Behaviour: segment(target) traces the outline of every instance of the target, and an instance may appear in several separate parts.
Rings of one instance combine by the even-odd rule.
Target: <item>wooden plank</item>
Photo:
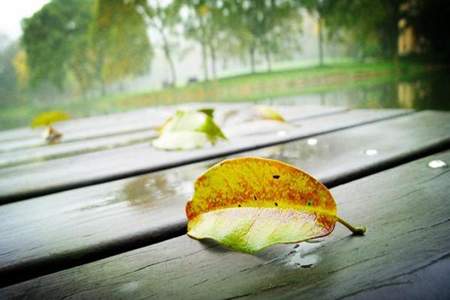
[[[248,103],[193,103],[184,105],[175,105],[145,109],[123,113],[119,113],[101,116],[71,120],[55,124],[55,128],[64,133],[61,143],[80,141],[101,137],[106,137],[120,134],[133,133],[146,130],[150,130],[163,123],[171,114],[178,109],[195,109],[207,107],[213,108],[219,111],[219,119],[221,111],[249,109],[253,106]],[[22,128],[0,132],[0,152],[14,151],[21,149],[33,148],[47,145],[41,136],[42,129]],[[347,109],[340,107],[325,107],[308,105],[299,107],[285,106],[275,106],[283,115],[288,120],[304,119],[306,118],[343,111]]]
[[[448,193],[450,186],[450,173],[448,168],[432,169],[427,166],[429,161],[437,159],[450,162],[450,151],[429,157],[337,187],[331,191],[337,199],[340,214],[356,223],[363,223],[369,227],[365,237],[352,237],[342,226],[338,226],[331,236],[321,239],[319,243],[303,243],[296,245],[280,245],[272,247],[256,255],[250,255],[230,251],[211,241],[201,242],[183,236],[115,256],[11,286],[0,290],[0,297],[9,299],[70,298],[134,299],[139,298],[178,299],[235,299],[239,298],[276,299],[340,299],[350,297],[361,299],[374,298],[388,298],[447,299],[450,295],[450,249]]]
[[[156,131],[147,128],[147,130],[133,133],[109,136],[92,139],[77,141],[70,143],[63,143],[42,147],[37,147],[23,148],[18,150],[0,153],[0,168],[11,167],[31,163],[45,161],[99,151],[111,149],[142,143],[148,143],[157,136]]]
[[[184,206],[192,191],[192,184],[195,178],[215,162],[214,160],[127,179],[27,200],[0,206],[0,234],[2,241],[0,248],[0,278],[9,282],[75,265],[114,253],[143,246],[173,236],[183,233],[185,225]],[[450,116],[440,113],[420,113],[409,116],[353,128],[315,137],[315,140],[308,139],[245,153],[240,155],[256,155],[274,159],[279,159],[300,167],[320,179],[329,187],[388,168],[426,154],[449,146],[449,129],[441,124],[449,123],[441,116]],[[377,150],[379,154],[370,156],[364,152],[369,149]],[[378,138],[388,131],[391,133],[382,139]]]
[[[313,135],[329,132],[400,116],[410,112],[395,110],[374,111],[370,110],[357,110],[308,120],[299,127],[295,127],[289,132],[283,131],[283,136],[276,133],[264,134],[234,138],[231,142],[220,143],[213,147],[188,151],[165,151],[154,149],[150,144],[142,144],[110,150],[101,151],[68,158],[64,158],[45,162],[19,166],[0,170],[0,203],[4,203],[50,193],[89,185],[146,173],[153,171],[185,164],[264,147],[295,140]]]
[[[40,147],[23,147],[17,150],[0,153],[0,168],[35,162],[44,161],[76,155],[131,145],[144,142],[148,143],[151,139],[157,137],[157,132],[150,129],[147,127],[144,131],[138,130],[137,132],[125,134],[117,134],[110,136],[102,137],[98,137],[91,139],[83,139],[73,142],[66,142],[53,145],[47,145]],[[346,110],[341,108],[323,108],[314,106],[298,107],[294,107],[288,110],[285,106],[277,108],[291,124],[315,117],[341,112]],[[230,111],[227,107],[218,111],[219,122],[226,123],[225,114]],[[263,126],[266,132],[277,128],[267,128],[267,126]],[[259,132],[253,128],[249,128],[254,133]],[[255,122],[251,125],[257,126],[262,125]],[[21,142],[23,143],[34,142],[33,140]]]
[[[173,111],[159,109],[143,110],[139,115],[136,113],[132,115],[134,117],[130,121],[130,117],[124,114],[119,116],[109,117],[103,117],[99,120],[96,118],[90,118],[83,120],[78,120],[68,124],[66,122],[56,123],[55,128],[64,134],[60,144],[78,141],[82,141],[95,138],[104,137],[155,129],[155,127],[161,124]],[[0,152],[15,151],[23,149],[33,148],[43,146],[48,146],[42,136],[42,129],[30,129],[34,135],[27,138],[22,138],[7,142],[0,143]]]

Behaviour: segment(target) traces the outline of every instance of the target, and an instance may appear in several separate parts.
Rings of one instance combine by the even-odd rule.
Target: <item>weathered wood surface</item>
[[[151,128],[146,123],[147,128],[141,129],[125,134],[115,134],[111,136],[91,138],[70,142],[66,141],[62,143],[37,147],[24,147],[10,151],[0,153],[0,168],[5,167],[9,167],[29,163],[49,160],[98,151],[116,148],[139,143],[148,143],[157,136],[157,132]],[[346,111],[342,108],[324,108],[316,106],[294,107],[289,109],[285,106],[274,106],[287,120],[293,124],[312,118]],[[247,124],[262,128],[248,128],[250,132],[254,134],[260,131],[270,132],[277,129],[277,126],[268,127],[267,125],[275,125],[269,123],[274,123],[280,128],[284,127],[277,122],[262,122],[244,123],[247,127],[251,127]],[[235,111],[237,111],[235,106],[226,106],[216,112],[219,124],[226,129],[230,122],[226,117]],[[243,106],[240,111],[245,110],[250,110],[253,106]],[[159,125],[162,124],[161,117],[155,119],[160,121]],[[239,135],[246,134],[240,130]],[[29,140],[21,143],[27,143],[34,140]],[[39,142],[43,143],[42,137]]]
[[[0,206],[0,234],[2,241],[0,248],[0,277],[5,283],[55,270],[154,242],[183,233],[185,222],[184,206],[192,192],[192,184],[196,177],[213,164],[214,160],[132,178],[79,189]],[[424,112],[390,120],[366,125],[318,136],[312,139],[298,141],[244,153],[239,155],[254,155],[286,161],[307,171],[331,186],[379,171],[437,150],[449,148],[450,142],[450,114]],[[378,155],[366,155],[365,150],[378,150]]]
[[[254,106],[248,103],[216,103],[210,104],[193,103],[189,104],[146,109],[124,113],[120,113],[103,116],[71,120],[64,122],[57,123],[53,126],[64,134],[60,144],[74,142],[82,142],[86,140],[152,130],[159,126],[171,115],[178,109],[185,109],[214,108],[218,114],[218,122],[223,121],[224,117],[223,112],[250,110]],[[42,136],[42,128],[30,129],[16,129],[4,132],[0,132],[0,152],[16,151],[22,149],[41,147],[48,146]],[[308,105],[306,106],[280,106],[272,106],[283,115],[289,121],[313,117],[345,111],[347,109],[340,107],[325,107]]]
[[[334,188],[332,192],[337,200],[339,214],[353,222],[367,225],[368,231],[365,237],[352,237],[341,225],[328,237],[324,238],[318,243],[308,243],[274,246],[254,256],[227,250],[211,241],[200,242],[184,236],[172,239],[156,244],[18,284],[0,290],[0,297],[11,299],[71,298],[132,299],[154,298],[159,299],[235,299],[240,298],[275,299],[336,299],[353,298],[394,299],[398,297],[412,299],[448,299],[450,295],[450,225],[448,199],[450,184],[450,173],[448,168],[430,169],[427,162],[437,159],[450,162],[450,152],[444,152],[422,159]]]
[[[66,158],[8,168],[0,170],[0,203],[4,203],[64,190],[122,178],[162,169],[255,149],[291,141],[310,136],[339,130],[401,116],[411,113],[399,110],[384,110],[380,111],[366,110],[356,110],[308,120],[299,127],[293,127],[291,131],[279,133],[266,133],[250,136],[237,137],[226,142],[220,143],[214,147],[182,152],[157,150],[148,143],[97,152]],[[435,113],[437,118],[447,119],[447,115]]]
[[[61,143],[80,141],[90,139],[134,132],[153,129],[164,121],[174,110],[160,108],[144,109],[138,112],[115,114],[111,116],[94,117],[57,123],[53,126],[64,134]],[[11,138],[11,140],[1,141],[0,148],[0,152],[14,151],[19,149],[39,147],[48,145],[42,137],[43,128],[29,129],[28,131],[24,129],[20,132],[29,132],[29,134],[22,136],[19,134],[12,140],[13,134],[1,133]],[[14,132],[20,131],[18,130],[11,130]]]
[[[148,130],[132,133],[98,138],[69,143],[63,143],[41,147],[33,147],[2,153],[0,153],[0,168],[11,167],[24,164],[49,160],[73,156],[93,152],[117,148],[131,145],[139,143],[149,142],[158,135],[155,130],[146,129]]]

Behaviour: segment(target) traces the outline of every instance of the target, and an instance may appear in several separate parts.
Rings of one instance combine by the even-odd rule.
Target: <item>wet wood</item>
[[[268,299],[337,299],[350,298],[365,299],[370,298],[379,299],[388,298],[447,299],[450,295],[450,248],[448,194],[450,186],[450,173],[448,168],[430,169],[427,164],[432,160],[450,161],[450,151],[427,157],[335,188],[331,191],[337,199],[339,214],[353,222],[367,225],[368,231],[365,237],[352,237],[342,226],[338,226],[331,236],[321,239],[319,243],[303,243],[298,245],[281,245],[272,247],[256,255],[243,254],[227,250],[211,241],[200,242],[184,236],[28,281],[0,290],[0,297],[9,299],[74,298],[132,299],[141,298],[172,299],[230,299],[245,298]]]
[[[46,194],[132,176],[176,166],[255,149],[287,142],[310,136],[334,131],[400,116],[409,113],[401,110],[383,110],[379,111],[367,110],[355,110],[336,114],[328,115],[323,117],[310,119],[288,131],[283,131],[281,136],[278,132],[265,133],[249,136],[238,137],[209,148],[181,152],[173,151],[169,152],[155,149],[148,143],[65,158],[44,162],[8,168],[0,170],[0,204]]]
[[[216,103],[212,104],[192,103],[192,104],[167,106],[156,108],[143,109],[124,113],[118,113],[109,115],[78,119],[57,123],[53,126],[58,130],[63,133],[61,144],[85,141],[91,139],[101,138],[152,130],[159,126],[171,115],[178,109],[187,109],[214,108],[220,120],[224,111],[239,111],[255,107],[248,103]],[[25,149],[49,146],[42,137],[43,129],[39,128],[34,129],[28,128],[23,128],[0,132],[0,153]],[[274,106],[286,119],[290,121],[345,111],[347,109],[340,107],[325,107],[308,105],[306,106]]]
[[[73,120],[57,123],[54,126],[57,130],[63,133],[63,137],[60,143],[80,141],[96,138],[136,132],[140,131],[153,129],[164,121],[173,111],[173,109],[159,108],[151,108],[133,112]],[[42,146],[48,146],[42,136],[43,128],[30,129],[13,130],[10,135],[8,131],[0,133],[6,140],[0,142],[0,152],[14,151],[17,150]]]
[[[33,147],[12,151],[5,152],[0,154],[0,168],[12,167],[14,166],[45,161],[88,153],[117,148],[146,142],[147,143],[157,136],[157,131],[146,128],[147,130],[132,133],[103,137],[98,137],[94,139],[83,140],[78,142],[57,144],[41,147]]]
[[[194,164],[127,179],[0,206],[0,235],[3,241],[0,247],[0,277],[6,282],[57,270],[130,249],[150,244],[165,238],[183,234],[185,223],[184,205],[192,193],[192,184],[196,177],[217,161],[212,160],[202,163]],[[303,140],[243,153],[239,155],[253,155],[282,160],[302,168],[320,179],[329,187],[377,172],[441,149],[447,149],[450,144],[450,115],[445,113],[424,112],[330,133]],[[377,155],[366,155],[367,150],[377,150]]]
[[[44,140],[40,137],[38,142],[44,146],[34,147],[35,140],[31,140],[19,141],[22,145],[22,149],[15,149],[15,145],[10,143],[2,146],[5,148],[10,146],[15,151],[6,151],[0,154],[0,168],[9,167],[30,163],[44,161],[110,149],[141,143],[148,143],[159,134],[155,130],[150,128],[147,119],[145,119],[144,127],[139,129],[131,124],[131,128],[137,129],[133,132],[123,133],[121,130],[119,133],[104,137],[100,136],[95,136],[95,138],[75,140],[71,142],[66,140],[65,142],[51,145],[45,145]],[[286,119],[293,123],[316,117],[346,111],[342,108],[324,108],[316,106],[294,107],[289,109],[285,106],[280,106],[276,109],[284,115]],[[227,105],[216,112],[219,123],[230,123],[225,120],[226,115],[236,109],[236,107]],[[265,124],[255,123],[251,125],[262,127],[258,130],[269,132],[274,129],[269,127]],[[251,106],[243,106],[240,111],[251,108]],[[162,124],[161,115],[157,120],[159,121],[158,125]],[[253,129],[252,133],[258,132],[253,128],[249,129]],[[244,126],[249,127],[248,122]]]

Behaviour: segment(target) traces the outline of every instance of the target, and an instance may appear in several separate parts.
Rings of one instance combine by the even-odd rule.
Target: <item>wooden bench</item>
[[[445,298],[450,295],[449,227],[450,213],[448,206],[449,174],[447,167],[431,168],[427,164],[433,160],[450,161],[450,114],[430,111],[420,112],[397,110],[356,110],[309,108],[279,108],[295,126],[281,135],[276,132],[266,132],[235,138],[211,148],[184,152],[165,152],[156,150],[146,141],[127,146],[111,144],[112,149],[100,149],[83,153],[60,150],[64,144],[39,147],[41,151],[63,151],[64,156],[43,161],[25,160],[18,165],[0,166],[0,232],[0,298],[143,298],[210,299],[259,298],[377,298],[418,297]],[[192,192],[192,183],[199,174],[219,160],[236,155],[256,155],[285,161],[305,169],[330,187],[338,202],[339,211],[354,222],[368,225],[369,231],[365,237],[351,237],[339,226],[333,234],[317,243],[274,246],[254,256],[230,251],[211,241],[199,242],[185,236],[186,219],[184,207]],[[6,151],[0,155],[0,161],[10,159],[14,154]],[[123,141],[133,138],[133,133],[119,133]],[[26,147],[16,152],[24,158],[30,149]],[[106,138],[100,137],[89,139],[88,145]],[[231,109],[225,105],[218,105],[217,111]],[[8,139],[12,142],[14,134],[4,133]]]

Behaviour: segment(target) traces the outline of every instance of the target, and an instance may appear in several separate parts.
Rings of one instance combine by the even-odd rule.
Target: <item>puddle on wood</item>
[[[109,142],[107,141],[100,141],[99,143],[90,145],[88,144],[77,144],[76,141],[72,147],[70,143],[61,144],[45,145],[45,147],[36,147],[29,149],[24,148],[19,151],[5,153],[4,156],[0,162],[0,168],[4,168],[15,167],[21,165],[70,157],[96,152],[142,144],[148,147],[147,143],[150,139],[150,135],[144,137],[130,138],[123,140],[117,140]]]
[[[289,267],[294,268],[312,268],[319,263],[320,259],[319,255],[314,253],[317,249],[321,247],[321,241],[315,242],[304,242],[293,246],[291,251],[289,252],[284,260],[284,264]]]
[[[123,293],[130,293],[134,292],[138,289],[140,285],[139,282],[135,281],[131,282],[130,282],[123,284],[119,287],[119,291]]]
[[[283,130],[281,130],[277,132],[277,136],[282,137],[286,136],[288,134],[287,131]]]
[[[374,156],[378,154],[378,150],[374,149],[366,149],[364,153],[368,156]]]
[[[280,244],[274,245],[256,254],[255,255],[265,261],[264,265],[269,264],[275,264],[290,269],[307,269],[315,267],[320,261],[320,257],[316,252],[322,245],[321,240],[313,240],[309,242],[303,242],[296,244]]]
[[[433,168],[431,169],[442,168],[447,167],[447,165],[444,161],[440,160],[433,160],[428,163],[428,167]]]
[[[317,145],[318,141],[316,138],[310,138],[307,140],[307,144],[311,146],[313,146]]]
[[[159,205],[165,201],[172,202],[176,199],[187,201],[194,192],[194,180],[210,166],[204,162],[192,165],[182,166],[178,168],[161,171],[146,175],[139,176],[131,179],[124,182],[123,188],[118,193],[118,198],[132,206],[144,207],[146,209],[154,205]],[[210,163],[216,163],[216,161]]]

